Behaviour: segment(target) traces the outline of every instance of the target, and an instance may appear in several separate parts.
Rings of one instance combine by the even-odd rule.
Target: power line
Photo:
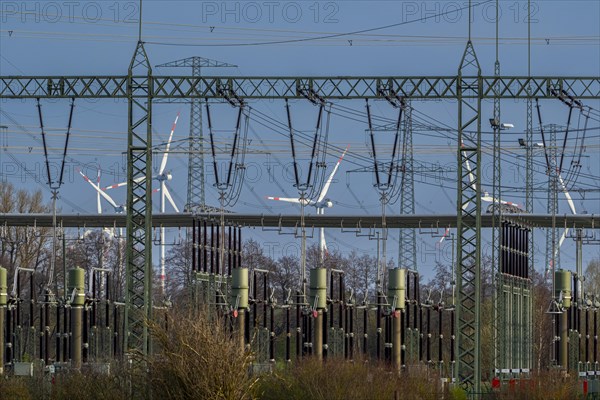
[[[448,11],[430,15],[415,19],[387,25],[371,28],[349,32],[332,34],[309,38],[303,38],[286,40],[263,42],[241,43],[215,44],[187,44],[163,42],[156,42],[148,41],[147,44],[171,46],[213,47],[233,47],[254,46],[287,44],[314,41],[349,36],[371,32],[388,29],[394,27],[402,26],[417,22],[420,22],[458,12],[463,10],[477,7],[483,4],[489,3],[494,0],[487,0],[480,3],[465,6]]]

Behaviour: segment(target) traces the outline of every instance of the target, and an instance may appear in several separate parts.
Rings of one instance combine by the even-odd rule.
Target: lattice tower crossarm
[[[552,91],[564,90],[580,100],[600,98],[600,77],[572,77],[474,76],[463,73],[460,79],[471,78],[480,81],[477,89],[464,94],[459,76],[446,76],[338,77],[241,77],[147,76],[134,76],[134,79],[149,79],[153,99],[185,99],[194,98],[223,99],[232,94],[245,99],[305,99],[306,90],[321,98],[333,100],[340,99],[386,99],[379,88],[386,87],[401,97],[415,99],[493,99],[496,95],[494,89],[496,83],[500,85],[499,98],[504,99],[556,99]],[[0,98],[22,99],[27,98],[84,98],[109,99],[145,98],[144,94],[135,92],[128,95],[128,75],[115,76],[0,76]]]

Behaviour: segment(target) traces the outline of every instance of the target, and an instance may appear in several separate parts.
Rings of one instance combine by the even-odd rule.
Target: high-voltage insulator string
[[[46,291],[48,295],[53,282],[56,256],[57,236],[56,202],[58,198],[58,192],[63,182],[63,178],[65,162],[67,155],[68,147],[72,124],[75,98],[71,99],[68,123],[62,157],[60,172],[57,183],[53,181],[50,172],[50,163],[48,155],[48,148],[46,139],[46,135],[44,127],[41,103],[39,98],[37,98],[37,105],[39,121],[43,143],[48,185],[52,192],[53,210],[53,226],[52,255],[50,261],[50,269]]]
[[[401,99],[394,137],[392,152],[389,168],[386,168],[385,163],[382,163],[382,169],[387,171],[387,179],[381,179],[379,165],[377,158],[377,151],[370,107],[369,103],[367,98],[366,103],[366,107],[371,147],[371,151],[373,156],[373,164],[376,182],[375,186],[380,193],[381,197],[380,199],[382,208],[382,233],[381,237],[382,245],[382,261],[377,264],[377,286],[381,290],[383,268],[387,265],[386,256],[387,251],[386,247],[387,235],[386,210],[386,206],[391,199],[399,193],[399,190],[394,191],[397,181],[399,160],[396,160],[400,153],[398,150],[403,111],[405,107],[405,101]],[[377,245],[379,250],[379,238]]]
[[[312,140],[311,151],[311,156],[308,168],[308,172],[305,179],[301,180],[299,171],[296,147],[295,131],[292,124],[291,109],[288,101],[286,98],[286,111],[289,135],[293,161],[294,176],[295,182],[295,186],[299,192],[305,192],[310,191],[307,195],[310,199],[314,193],[320,191],[315,182],[322,181],[319,174],[322,163],[317,160],[323,161],[326,154],[327,141],[329,126],[330,110],[325,110],[326,103],[320,103],[316,125]],[[322,125],[323,111],[327,112],[327,121],[324,131]],[[317,168],[317,172],[313,175],[313,168]]]
[[[222,268],[219,273],[224,274],[226,270],[225,265],[225,245],[226,241],[225,236],[226,232],[224,215],[226,206],[233,206],[239,198],[244,177],[245,165],[244,165],[247,143],[248,121],[249,117],[245,110],[245,104],[242,99],[237,99],[238,103],[232,103],[238,110],[233,141],[228,163],[226,180],[221,180],[218,173],[218,169],[216,153],[216,148],[209,103],[207,99],[206,104],[206,108],[210,142],[213,161],[213,166],[215,177],[215,187],[219,190],[220,210],[220,224],[217,229],[221,236],[217,232],[217,246],[219,249],[219,254],[217,262]],[[244,125],[242,128],[242,118],[244,118]]]
[[[569,110],[568,114],[567,123],[564,136],[560,159],[558,166],[558,174],[562,174],[562,169],[564,158],[567,141],[570,127],[573,110],[573,105],[572,103],[570,104],[566,104],[569,106]]]
[[[321,99],[317,102],[309,98],[311,103],[319,105],[318,115],[311,148],[311,156],[308,168],[308,172],[304,180],[301,180],[298,164],[295,137],[295,133],[292,122],[291,109],[288,99],[285,99],[285,104],[290,143],[293,161],[294,176],[295,184],[300,196],[299,200],[301,211],[300,221],[301,229],[301,275],[303,303],[306,299],[306,241],[305,208],[309,203],[314,194],[320,192],[323,179],[318,178],[321,174],[324,178],[324,168],[319,168],[324,165],[324,159],[326,152],[326,145],[329,127],[330,107],[326,110],[327,114],[327,120],[325,132],[325,138],[323,138],[323,130],[322,126],[323,112],[327,103]],[[322,265],[324,258],[321,253],[320,262]],[[323,162],[316,161],[321,157]],[[313,174],[315,167],[317,171]],[[321,252],[323,252],[322,245]],[[320,181],[318,185],[316,183]]]
[[[543,145],[545,158],[547,167],[547,172],[549,175],[551,166],[548,154],[548,146],[547,148],[545,137],[544,130],[542,122],[541,112],[539,103],[539,99],[536,98],[536,106],[539,124],[540,124],[540,131]]]
[[[366,105],[368,125],[370,139],[372,158],[376,181],[375,185],[378,190],[387,192],[395,187],[398,175],[398,167],[400,163],[399,157],[402,152],[399,149],[403,112],[406,107],[404,100],[402,98],[398,116],[395,126],[394,139],[391,151],[391,158],[387,169],[385,163],[380,163],[377,158],[377,150],[375,140],[375,133],[373,128],[372,117],[368,100],[366,100]],[[382,169],[387,177],[379,175],[383,171],[379,171]],[[395,196],[400,191],[393,191]],[[392,195],[388,195],[388,199],[391,199]]]
[[[74,98],[71,99],[70,109],[68,123],[64,145],[59,178],[57,182],[52,181],[52,178],[50,172],[50,164],[48,154],[48,148],[46,138],[46,133],[44,127],[41,103],[38,97],[37,104],[38,114],[44,150],[44,154],[47,174],[48,184],[51,190],[59,190],[63,182],[64,169],[67,153],[72,123],[74,107]]]
[[[402,101],[402,105],[400,109],[396,126],[396,133],[394,138],[394,142],[392,150],[392,155],[389,168],[388,175],[387,186],[390,187],[391,183],[392,176],[394,169],[394,161],[396,157],[396,154],[398,146],[399,134],[401,125],[402,117],[402,111],[405,107],[403,99]]]
[[[585,106],[581,108],[578,120],[578,125],[577,134],[575,140],[575,148],[577,152],[577,161],[574,161],[575,156],[571,162],[571,167],[567,173],[565,180],[569,186],[569,190],[573,189],[576,182],[580,175],[581,169],[581,160],[585,145],[584,147],[590,114],[591,107]],[[584,118],[583,128],[581,130],[581,119],[582,115]],[[580,136],[580,131],[581,133],[581,139]]]
[[[209,103],[207,99],[206,105],[207,119],[209,130],[209,134],[215,179],[215,187],[219,190],[224,205],[229,206],[235,205],[240,194],[245,168],[244,164],[247,146],[247,137],[249,113],[245,111],[245,104],[241,99],[237,107],[239,108],[236,123],[232,147],[229,157],[226,179],[222,180],[219,174],[216,153],[216,147]],[[244,119],[244,123],[242,127],[242,119]]]
[[[371,117],[370,106],[367,99],[366,102],[366,106],[368,122],[368,125],[370,136],[371,145],[372,151],[374,168],[376,181],[376,186],[378,187],[380,186],[380,182],[378,166],[376,149],[373,129],[372,124],[372,119]]]
[[[576,152],[579,144],[578,159],[576,163],[572,163],[566,178],[564,181],[570,184],[573,180],[573,185],[570,185],[572,188],[578,175],[573,169],[579,170],[581,157],[584,147],[585,136],[591,108],[588,107],[588,112],[584,114],[584,107],[583,103],[572,96],[562,88],[561,91],[552,90],[552,94],[554,95],[569,108],[569,110],[561,154],[560,161],[558,167],[558,175],[561,177],[564,158],[571,122],[573,110],[574,108],[579,110],[578,125],[575,149]],[[584,127],[581,143],[579,143],[579,129],[581,126],[581,118],[582,114],[585,118]]]

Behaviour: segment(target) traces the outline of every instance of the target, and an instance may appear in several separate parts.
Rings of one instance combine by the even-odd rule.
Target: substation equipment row
[[[293,288],[274,288],[272,271],[260,268],[246,269],[237,249],[241,248],[241,231],[235,228],[224,234],[220,227],[202,222],[195,223],[192,232],[194,245],[192,255],[193,284],[192,297],[199,310],[213,312],[227,317],[231,328],[239,339],[240,351],[251,348],[255,355],[255,367],[265,369],[279,361],[288,362],[310,356],[318,358],[336,357],[348,359],[365,358],[388,361],[399,367],[416,364],[435,366],[445,376],[450,377],[454,360],[454,305],[444,303],[442,298],[421,300],[419,273],[404,269],[390,269],[386,280],[387,291],[373,291],[373,296],[364,295],[362,299],[356,299],[354,290],[346,286],[345,271],[333,268],[312,268],[309,273],[309,289],[307,293],[294,289],[303,287],[302,282],[295,282]],[[222,253],[224,239],[227,252]]]
[[[58,296],[45,288],[39,295],[34,273],[23,271],[19,269],[15,271],[13,292],[8,296],[7,273],[6,269],[0,267],[0,347],[0,354],[3,370],[16,375],[32,376],[36,370],[51,372],[66,368],[80,369],[84,365],[99,372],[108,373],[111,360],[120,359],[122,355],[123,316],[124,310],[122,302],[115,301],[110,289],[112,285],[108,275],[102,271],[94,271],[89,276],[86,293],[86,270],[77,267],[68,271],[66,296]],[[22,290],[23,283],[28,284],[28,290]]]
[[[554,364],[573,374],[577,374],[580,378],[590,382],[588,389],[590,393],[600,393],[600,370],[598,340],[598,311],[600,307],[600,301],[594,296],[583,295],[580,277],[568,270],[558,269],[555,273],[555,296],[558,300],[554,307],[550,309],[553,320],[554,335],[553,360]]]
[[[416,368],[426,366],[437,370],[441,377],[452,378],[455,364],[455,305],[445,303],[442,295],[422,295],[418,272],[405,269],[390,269],[381,290],[357,300],[353,288],[346,287],[345,271],[329,268],[312,268],[309,274],[309,290],[274,289],[272,272],[264,269],[243,267],[241,227],[227,227],[196,220],[192,229],[193,242],[191,299],[197,310],[224,317],[239,339],[240,351],[251,349],[255,355],[255,368],[268,368],[277,361],[288,362],[310,356],[321,358],[336,357],[348,359],[365,358],[390,362],[398,368]],[[111,360],[123,360],[124,306],[109,273],[103,270],[87,272],[80,268],[71,269],[68,275],[66,296],[58,296],[45,289],[40,294],[34,273],[17,269],[13,278],[13,290],[9,296],[7,270],[0,267],[0,355],[2,371],[9,370],[16,375],[31,375],[35,367],[58,369],[89,367],[108,373]],[[527,252],[529,230],[507,222],[503,227],[501,264],[498,276],[499,327],[497,341],[503,349],[496,374],[505,378],[528,372],[531,332],[527,331],[531,290]],[[568,271],[558,270],[556,274],[556,296],[559,300],[554,317],[554,359],[558,365],[593,381],[600,375],[598,360],[598,312],[600,304],[595,298],[581,296],[579,279]]]

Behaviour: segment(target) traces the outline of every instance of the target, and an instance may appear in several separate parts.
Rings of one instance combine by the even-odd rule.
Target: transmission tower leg
[[[152,70],[142,41],[138,43],[129,68],[127,81],[128,97],[128,123],[127,186],[127,248],[125,324],[124,345],[125,353],[149,354],[150,346],[147,321],[151,319],[152,307],[152,203],[151,195],[152,187],[152,107],[153,91]]]
[[[408,99],[405,104],[404,117],[404,127],[402,161],[403,171],[401,184],[402,188],[400,196],[400,214],[407,215],[413,215],[415,211],[414,180],[413,136],[412,115],[412,108],[411,103]],[[416,241],[415,230],[410,228],[400,229],[399,253],[399,268],[404,268],[413,271],[417,271],[416,258]]]
[[[457,274],[456,343],[457,364],[456,371],[456,382],[478,394],[481,386],[480,343],[480,267],[481,245],[481,198],[480,193],[481,169],[481,71],[471,40],[468,41],[459,69],[458,84],[458,149],[457,154],[458,174],[457,229],[459,237],[457,249],[458,253]],[[464,166],[469,161],[472,167],[471,172]],[[470,181],[470,172],[475,178],[475,185]]]
[[[502,209],[499,204],[492,203],[493,220],[492,225],[492,268],[494,279],[494,313],[493,318],[494,348],[492,373],[495,377],[496,371],[509,367],[509,363],[506,362],[505,355],[507,351],[507,344],[510,340],[506,336],[511,334],[510,329],[503,329],[506,325],[506,307],[500,303],[504,302],[502,274],[501,268],[502,262],[501,239]],[[492,198],[497,199],[502,199],[501,190],[502,186],[501,163],[501,133],[500,129],[501,117],[500,99],[499,97],[500,87],[497,82],[494,86],[494,100],[493,153],[493,183]],[[498,49],[494,72],[495,77],[500,77],[500,64],[498,60]]]
[[[527,100],[526,131],[526,190],[525,209],[527,213],[533,214],[533,101],[530,96]],[[527,303],[528,325],[525,330],[526,340],[528,344],[528,348],[524,355],[527,359],[524,363],[525,367],[531,369],[533,366],[533,306],[532,285],[530,280],[528,284],[530,289],[530,297]],[[528,277],[533,277],[535,268],[534,238],[533,231],[531,231],[528,237]],[[526,92],[531,96],[531,87],[529,85]]]

